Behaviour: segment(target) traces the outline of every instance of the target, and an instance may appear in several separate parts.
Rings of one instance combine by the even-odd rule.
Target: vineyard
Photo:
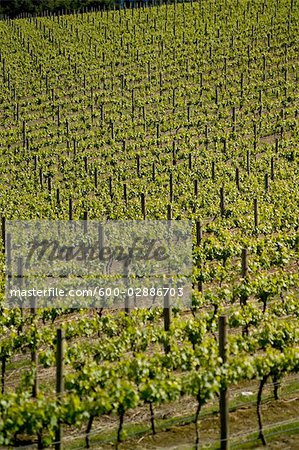
[[[269,444],[269,448],[298,448],[299,336],[298,318],[299,314],[299,164],[299,2],[295,0],[199,0],[195,2],[127,9],[0,20],[0,213],[2,220],[0,350],[1,367],[0,424],[0,448],[76,449],[83,448],[119,449],[196,448],[255,448]],[[8,308],[5,302],[5,223],[12,220],[191,220],[193,228],[192,306],[188,309],[136,308],[125,310],[48,308],[44,309]],[[229,422],[243,415],[245,407],[253,413],[242,425]],[[271,447],[272,438],[286,437],[285,444]],[[163,435],[178,430],[173,442]],[[276,411],[267,422],[267,407]],[[186,427],[188,436],[181,440],[180,433]]]

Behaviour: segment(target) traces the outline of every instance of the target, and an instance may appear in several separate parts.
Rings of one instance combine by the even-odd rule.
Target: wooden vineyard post
[[[175,90],[175,86],[172,91],[172,99],[173,113],[175,112],[176,101]]]
[[[258,208],[258,202],[257,198],[254,198],[254,226],[256,230],[258,226],[259,225]]]
[[[83,220],[84,222],[83,225],[85,235],[87,233],[88,221],[88,212],[86,209],[83,213]]]
[[[156,132],[157,146],[159,145],[160,133],[160,123],[157,123],[156,126]]]
[[[60,205],[60,190],[58,187],[56,190],[56,204],[58,208]]]
[[[163,79],[163,77],[162,72],[160,72],[159,76],[159,80],[160,94],[160,98],[162,95]]]
[[[152,181],[155,182],[156,176],[155,178],[156,172],[155,168],[155,164],[153,161],[152,166]]]
[[[250,150],[247,150],[246,156],[246,160],[247,172],[249,176],[250,174]]]
[[[124,200],[125,208],[127,208],[127,185],[125,182],[123,185],[123,192]]]
[[[235,171],[236,185],[239,192],[240,190],[240,179],[239,172],[239,168],[236,168]]]
[[[58,105],[57,110],[57,126],[60,127],[60,105]]]
[[[24,265],[23,258],[22,256],[17,258],[17,272],[18,284],[18,288],[21,290],[23,286],[23,271]],[[24,313],[22,303],[20,306],[20,313],[23,320],[23,317]],[[10,253],[11,251],[11,242],[10,244]],[[22,331],[22,328],[19,330]],[[23,327],[23,325],[20,326]],[[21,300],[21,297],[20,298]]]
[[[215,178],[215,163],[216,162],[212,161],[211,168],[211,173],[212,179],[214,182]]]
[[[167,214],[167,219],[168,221],[172,220],[172,205],[170,204],[168,205]]]
[[[38,356],[36,347],[37,343],[35,341],[31,352],[31,361],[32,365],[35,369],[35,371],[32,389],[32,397],[35,398],[37,397],[38,389],[38,380],[37,376],[38,370]],[[35,325],[36,311],[36,297],[33,297],[31,303],[31,311],[32,321]],[[36,332],[37,331],[35,327],[35,334]],[[36,335],[35,338],[36,340]]]
[[[196,221],[196,243],[198,247],[201,243],[202,239],[202,230],[201,223],[198,221]]]
[[[100,105],[100,114],[101,122],[105,121],[104,120],[104,106],[102,102]]]
[[[23,119],[22,124],[22,144],[23,148],[25,148],[26,138],[26,123]]]
[[[142,214],[144,221],[146,218],[146,205],[145,194],[143,193],[141,193],[141,206]]]
[[[56,362],[56,392],[59,403],[60,401],[61,403],[64,390],[64,335],[63,330],[57,328],[57,339]],[[55,435],[55,450],[62,450],[62,439],[63,435],[62,428],[62,424],[58,423]]]
[[[163,313],[164,329],[167,333],[169,331],[171,322],[171,310],[170,303],[169,290],[166,295],[163,296]],[[172,205],[168,204],[167,216],[167,220],[170,221],[172,220]],[[166,354],[167,353],[171,350],[170,349],[169,344],[165,344],[164,349]],[[167,289],[170,286],[166,286]],[[170,222],[169,227],[171,224]]]
[[[41,191],[43,188],[43,172],[42,167],[40,167],[39,172],[39,179]]]
[[[172,163],[174,167],[176,164],[176,142],[174,139],[172,147]]]
[[[243,247],[241,256],[242,260],[242,278],[246,278],[248,273],[248,253],[247,248],[244,248]]]
[[[169,290],[168,290],[166,294],[166,295],[163,296],[163,315],[164,327],[164,331],[168,332],[170,330],[171,318],[171,312],[170,301]],[[165,343],[164,346],[164,350],[166,354],[169,353],[170,349],[170,345],[167,343]],[[169,289],[169,288],[169,286],[167,286],[165,287]]]
[[[163,296],[164,300],[163,310],[164,326],[164,330],[169,332],[171,320],[170,317],[170,305],[169,298],[169,294],[167,291],[167,294]]]
[[[273,182],[275,177],[274,164],[274,157],[271,157],[271,179]]]
[[[73,219],[73,206],[72,197],[70,197],[69,200],[69,221],[72,221]]]
[[[171,204],[173,201],[173,176],[171,171],[169,181],[169,200]]]
[[[18,121],[19,121],[19,108],[20,110],[19,105],[19,103],[17,103],[15,109],[15,120]]]
[[[197,202],[198,196],[198,181],[196,178],[194,181],[194,195],[195,201],[193,207],[193,213],[197,212],[196,211]]]
[[[50,175],[47,177],[47,180],[48,192],[50,196],[52,192],[52,179]]]
[[[74,156],[76,156],[77,150],[77,142],[74,138],[73,143],[73,152]]]
[[[224,189],[222,186],[220,189],[220,207],[221,217],[224,217],[225,213],[225,198]]]
[[[112,121],[110,122],[111,134],[111,138],[113,141],[115,137],[114,128],[114,122]]]
[[[196,224],[196,243],[198,247],[201,244],[202,240],[202,227],[201,222],[197,221]],[[203,283],[202,279],[199,279],[198,282],[198,291],[202,293],[202,295],[204,290],[203,287]]]
[[[243,92],[244,88],[244,74],[242,71],[241,75],[240,86],[240,94],[241,98],[243,98],[244,90]]]
[[[113,201],[113,189],[112,178],[113,177],[109,176],[109,181],[108,179],[109,187],[109,193],[111,201]]]
[[[98,189],[98,170],[96,166],[94,169],[94,181],[95,189]]]
[[[98,254],[99,262],[103,264],[101,270],[103,275],[105,276],[109,270],[108,267],[109,262],[106,261],[106,265],[105,262],[105,235],[104,226],[103,222],[102,222],[98,224]],[[105,288],[104,291],[104,295],[100,298],[100,302],[97,298],[96,302],[96,306],[95,308],[96,310],[98,315],[101,316],[101,311],[106,305],[107,296],[106,298]]]
[[[228,392],[227,388],[221,388],[220,391],[219,405],[220,411],[220,450],[229,450],[229,409]],[[226,364],[226,356],[227,334],[227,320],[226,316],[219,316],[219,355],[222,360],[222,364]]]
[[[1,229],[2,234],[3,248],[2,250],[5,255],[6,252],[6,277],[8,277],[8,289],[10,286],[10,280],[9,276],[11,272],[11,236],[9,233],[7,236],[7,243],[5,237],[6,230],[5,232],[5,219],[6,218],[2,217],[2,231]],[[7,358],[4,354],[1,359],[1,393],[4,394],[5,392],[5,382],[6,364],[6,360]]]
[[[132,121],[134,118],[134,113],[135,109],[134,104],[134,87],[131,91],[131,100],[132,116]]]
[[[265,191],[268,192],[269,188],[269,177],[267,173],[266,173],[264,178],[265,186]]]
[[[257,125],[255,122],[254,127],[254,143],[253,143],[255,154],[255,158],[256,160],[256,156],[257,142]]]
[[[129,271],[130,259],[131,258],[127,257],[124,262],[124,273],[126,285],[125,305],[125,314],[128,315],[129,315],[130,311],[130,299],[128,294],[129,284],[128,282],[129,278]]]
[[[232,113],[232,131],[235,132],[236,130],[236,108],[237,107],[233,106]]]

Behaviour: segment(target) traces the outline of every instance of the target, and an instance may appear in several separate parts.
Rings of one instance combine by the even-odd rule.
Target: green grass
[[[194,414],[182,414],[180,416],[163,419],[156,418],[155,423],[156,431],[159,433],[170,430],[176,427],[176,431],[180,434],[178,428],[193,424],[194,420]],[[151,429],[149,421],[148,423],[128,423],[124,425],[124,448],[129,449],[126,445],[127,441],[135,440],[141,437],[151,435]],[[241,408],[255,406],[256,402],[256,393],[252,396],[246,397],[241,394],[235,397],[230,399],[229,412],[234,412]],[[101,444],[103,445],[116,443],[116,426],[115,430],[92,435],[91,432],[91,445]],[[298,381],[292,380],[280,389],[279,398],[287,399],[291,397],[294,393],[298,392]],[[218,414],[219,408],[216,400],[210,405],[206,405],[200,415],[200,422],[207,418]],[[265,434],[266,437],[272,435],[275,430],[281,430],[285,434],[288,429],[288,425],[268,428]],[[69,444],[67,448],[74,449],[84,444],[86,440],[79,438]],[[246,434],[246,440],[250,440],[249,445],[253,439],[255,444],[260,442],[258,439],[258,432]],[[271,400],[274,401],[272,391],[263,396],[262,405],[264,405]],[[237,449],[240,441],[232,439],[232,445]],[[202,448],[207,448],[218,449],[216,443],[215,446]],[[254,407],[252,415],[256,415]],[[290,429],[294,427],[293,422]],[[156,439],[159,441],[159,434]],[[256,447],[247,447],[251,449]],[[271,389],[269,384],[267,387]]]

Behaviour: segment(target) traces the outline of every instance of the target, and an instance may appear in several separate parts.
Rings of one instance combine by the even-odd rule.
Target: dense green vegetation
[[[88,435],[97,419],[109,415],[119,417],[118,440],[122,439],[123,421],[129,410],[150,407],[152,432],[155,425],[155,409],[162,404],[192,396],[197,402],[196,424],[202,406],[226,387],[248,380],[259,380],[261,392],[266,381],[273,379],[276,389],[284,375],[299,373],[298,331],[299,171],[298,158],[299,2],[291,0],[225,0],[217,2],[206,0],[194,3],[139,9],[95,12],[65,16],[0,21],[0,101],[0,210],[3,218],[16,219],[166,219],[170,204],[173,219],[190,218],[194,224],[193,275],[193,299],[191,311],[175,311],[169,332],[163,329],[163,310],[135,310],[128,316],[121,312],[91,311],[39,310],[34,316],[28,311],[6,309],[2,299],[0,354],[2,365],[2,395],[0,399],[0,443],[8,445],[37,439],[40,449],[54,442],[58,423],[64,423],[66,443],[70,427],[83,426]],[[67,389],[61,402],[56,398],[53,371],[55,363],[56,323],[64,329],[67,342],[65,383]],[[6,384],[8,367],[21,352],[33,360],[29,368],[12,386]],[[217,336],[218,319],[223,313],[228,316],[229,330],[227,363],[219,360]],[[48,383],[40,386],[37,396],[32,394],[37,367],[47,371]],[[242,248],[248,250],[248,272],[241,268]],[[2,255],[2,286],[5,278],[4,259]]]
[[[12,18],[24,13],[35,15],[35,14],[40,15],[45,12],[54,13],[60,11],[85,11],[86,9],[97,8],[97,9],[113,7],[114,3],[112,0],[2,0],[0,3],[0,14],[4,14]]]

